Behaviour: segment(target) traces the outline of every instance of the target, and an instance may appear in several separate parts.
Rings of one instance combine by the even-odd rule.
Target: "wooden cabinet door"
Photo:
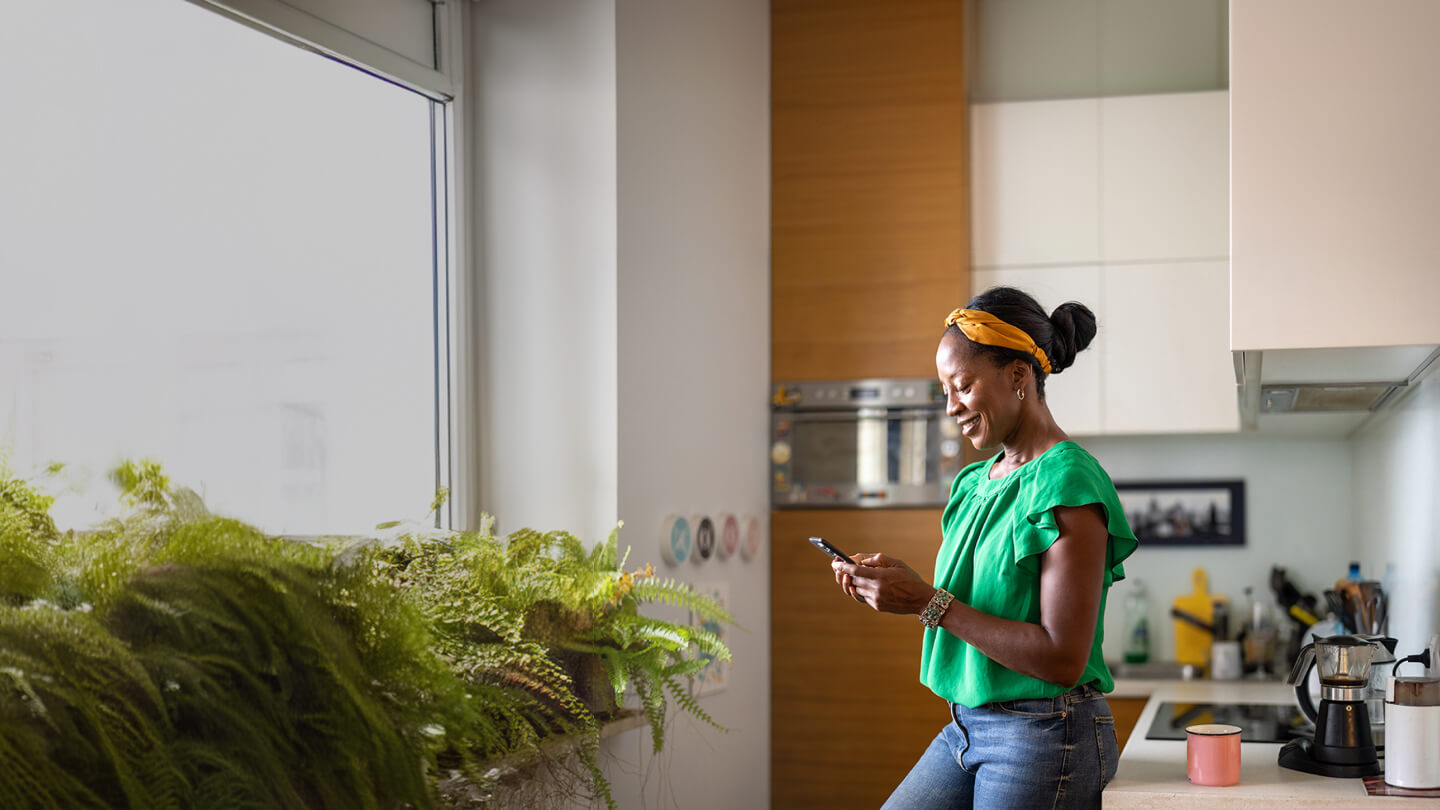
[[[771,201],[772,379],[779,381],[887,377],[929,377],[935,373],[934,357],[945,316],[969,296],[968,124],[962,0],[772,0],[772,196]]]
[[[774,510],[771,517],[771,787],[772,807],[789,809],[870,810],[880,806],[949,720],[947,703],[919,683],[920,642],[924,631],[916,617],[879,613],[848,598],[836,585],[827,558],[808,543],[809,535],[824,536],[844,552],[883,552],[902,559],[929,579],[940,540],[940,509],[829,510]]]

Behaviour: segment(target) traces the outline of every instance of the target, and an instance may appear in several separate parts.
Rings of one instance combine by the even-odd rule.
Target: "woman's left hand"
[[[934,588],[904,562],[880,553],[851,554],[857,565],[851,565],[838,560],[831,563],[838,583],[858,601],[862,601],[879,611],[895,613],[920,613],[929,602],[934,593]]]

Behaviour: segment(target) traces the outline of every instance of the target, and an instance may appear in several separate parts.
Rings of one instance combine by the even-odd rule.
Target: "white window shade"
[[[190,0],[258,28],[338,58],[437,99],[448,99],[454,95],[455,58],[449,43],[451,9],[447,5],[426,0]]]

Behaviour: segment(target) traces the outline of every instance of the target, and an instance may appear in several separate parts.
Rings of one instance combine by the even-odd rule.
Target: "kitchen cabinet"
[[[1096,314],[1099,327],[1095,343],[1066,371],[1047,380],[1047,398],[1059,424],[1074,435],[1233,432],[1239,429],[1228,329],[1227,103],[1224,91],[1115,98],[977,105],[973,116],[975,290],[1006,283],[1031,292],[1049,309],[1069,299],[1087,304]],[[1055,167],[1041,151],[1062,144],[1068,168]]]
[[[771,375],[776,381],[890,377],[933,377],[935,353],[946,314],[967,300],[970,286],[968,101],[965,96],[965,4],[954,0],[854,0],[842,3],[774,0],[771,4]],[[939,539],[939,509],[808,509],[774,511],[771,516],[771,644],[770,799],[776,808],[878,808],[946,721],[946,704],[920,684],[917,674],[923,628],[914,618],[880,614],[840,594],[825,559],[805,539],[824,535],[845,551],[887,550],[929,575]],[[884,703],[883,711],[868,711],[864,703]]]
[[[1429,0],[1395,0],[1381,4],[1352,0],[1268,0],[1262,3],[1231,3],[1232,197],[1232,345],[1238,351],[1397,346],[1440,343],[1440,320],[1434,313],[1440,294],[1440,172],[1440,94],[1435,93],[1435,78],[1440,75],[1440,4]]]
[[[1240,428],[1231,356],[1226,342],[1229,263],[1222,261],[1106,266],[1102,302],[1109,323],[1100,349],[1104,371],[1102,387],[1104,433],[1234,432]]]
[[[1054,101],[978,104],[971,108],[971,145],[974,263],[978,267],[1017,266],[1095,262],[1100,259],[1099,202],[1099,106],[1096,98]]]
[[[810,535],[824,536],[846,552],[883,551],[905,561],[929,581],[940,537],[940,509],[801,509],[772,511],[770,536],[771,588],[771,806],[778,808],[872,809],[881,806],[948,720],[946,703],[921,684],[918,677],[923,627],[914,617],[880,613],[852,600],[839,590],[827,560],[806,541]]]
[[[1228,93],[1208,92],[974,105],[971,112],[974,265],[984,268],[1105,262],[1224,258],[1229,253],[1228,188]]]
[[[946,314],[965,301],[969,289],[968,106],[965,96],[964,5],[954,0],[863,0],[838,4],[775,0],[771,10],[771,374],[774,381],[933,376],[935,351]]]
[[[1146,706],[1147,698],[1125,697],[1117,697],[1112,695],[1106,697],[1115,722],[1115,731],[1119,748],[1123,751],[1126,744],[1136,727],[1140,715]]]
[[[1108,262],[1196,259],[1207,260],[1225,259],[1229,252],[1229,204],[1228,93],[1218,92],[1132,96],[1100,99],[1100,198],[1101,260]]]

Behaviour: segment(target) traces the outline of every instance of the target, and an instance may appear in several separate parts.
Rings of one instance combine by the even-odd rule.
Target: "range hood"
[[[1262,426],[1262,418],[1296,414],[1331,414],[1342,418],[1327,423],[1344,429],[1357,427],[1371,414],[1391,406],[1440,362],[1440,345],[1236,351],[1234,357],[1242,430],[1254,430]]]

